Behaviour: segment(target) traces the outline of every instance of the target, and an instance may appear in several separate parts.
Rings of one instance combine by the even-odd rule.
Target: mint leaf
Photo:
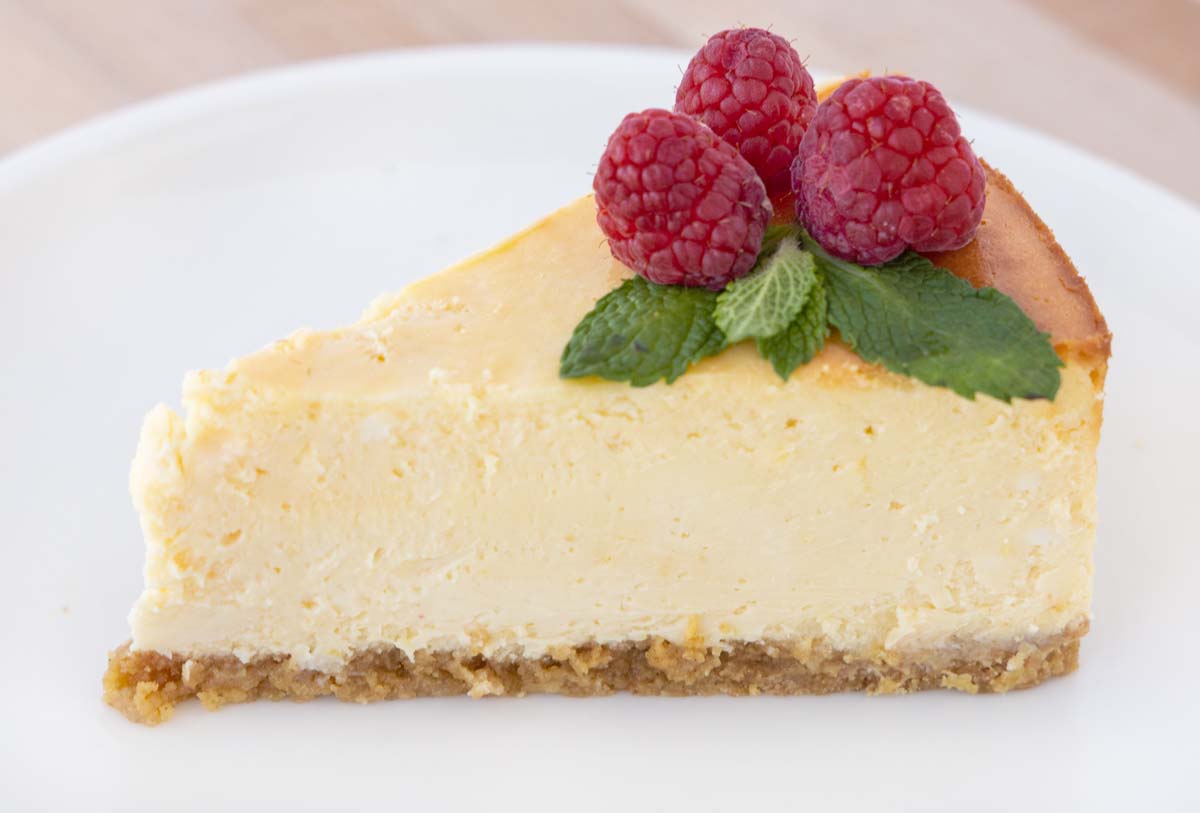
[[[1049,340],[1011,299],[993,288],[974,289],[970,284],[911,251],[879,267],[865,268],[826,254],[812,239],[805,236],[805,246],[815,255],[829,294],[829,318],[847,343],[864,359],[936,386],[944,386],[971,400],[979,391],[1007,402],[1014,398],[1054,398],[1061,383],[1059,368],[1063,366]]]
[[[817,280],[814,284],[801,311],[785,329],[770,337],[757,339],[757,346],[761,355],[770,362],[779,376],[786,381],[798,367],[809,362],[823,347],[829,332],[827,321],[827,296],[823,285]]]
[[[627,381],[636,387],[646,386],[664,378],[668,384],[683,374],[692,363],[721,351],[727,344],[724,335],[712,320],[718,293],[701,288],[658,285],[636,275],[600,299],[593,310],[582,319],[565,348],[560,361],[560,377],[571,378],[593,375],[616,381]]]
[[[756,270],[746,276],[731,282],[718,297],[714,319],[731,344],[747,338],[766,338],[784,330],[801,311],[812,289],[817,283],[815,262],[812,255],[802,249],[794,236],[786,236],[780,240],[774,252],[761,251]]]

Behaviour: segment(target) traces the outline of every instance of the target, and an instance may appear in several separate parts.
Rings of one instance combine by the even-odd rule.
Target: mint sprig
[[[795,235],[782,238],[774,252],[761,252],[757,267],[746,276],[731,282],[717,298],[714,320],[731,344],[749,338],[766,338],[781,332],[799,315],[814,288],[818,283],[815,260],[810,253],[802,249]]]
[[[814,285],[801,311],[782,331],[767,337],[757,338],[756,343],[761,356],[769,361],[778,375],[786,381],[797,368],[810,361],[823,348],[830,331],[828,324],[827,297],[824,285],[818,280]]]
[[[785,381],[796,368],[812,359],[822,348],[829,331],[827,320],[827,297],[818,275],[816,261],[812,254],[800,246],[798,231],[791,227],[776,227],[766,240],[756,266],[749,275],[733,282],[718,296],[714,318],[731,344],[743,339],[754,338],[760,353]]]
[[[724,348],[728,342],[712,318],[718,293],[701,288],[659,285],[635,276],[600,299],[593,310],[582,319],[564,350],[560,362],[560,375],[566,379],[593,375],[616,381],[626,381],[637,387],[647,386],[661,379],[671,383],[686,371],[691,364]]]
[[[847,344],[865,360],[972,399],[981,392],[1007,402],[1014,398],[1053,398],[1060,387],[1062,363],[1048,339],[1009,297],[992,288],[978,289],[911,251],[882,266],[867,268],[829,255],[798,226],[770,228],[754,270],[718,294],[704,289],[656,285],[636,276],[602,298],[576,329],[563,354],[559,371],[563,377],[598,376],[643,387],[663,379],[669,384],[696,362],[739,340],[754,338],[760,353],[784,380],[821,351],[833,325]]]
[[[864,359],[932,385],[947,387],[969,399],[981,392],[1007,402],[1014,398],[1054,398],[1060,385],[1062,363],[1048,339],[1012,299],[993,288],[977,288],[912,251],[880,267],[866,268],[831,256],[805,234],[804,245],[816,258],[829,295],[829,319],[849,346]]]

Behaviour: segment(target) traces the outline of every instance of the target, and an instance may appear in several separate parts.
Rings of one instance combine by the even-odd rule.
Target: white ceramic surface
[[[1067,809],[1159,800],[1158,809],[1185,808],[1200,797],[1193,775],[1196,759],[1200,536],[1195,520],[1200,452],[1200,273],[1195,269],[1200,212],[1179,199],[1072,148],[979,113],[962,110],[963,125],[979,151],[1024,190],[1086,275],[1116,334],[1102,451],[1095,618],[1077,675],[1000,698],[941,693],[891,698],[844,696],[805,698],[428,700],[361,707],[325,701],[303,705],[261,703],[206,713],[191,703],[158,730],[131,725],[99,700],[105,652],[128,637],[125,616],[140,587],[141,541],[125,483],[140,419],[159,400],[177,405],[183,371],[222,363],[303,325],[327,327],[353,320],[371,299],[489,244],[585,190],[607,134],[629,109],[669,105],[686,54],[626,49],[515,47],[384,54],[267,73],[166,98],[84,125],[0,162],[0,648],[0,808],[202,809],[239,803],[294,809],[368,806],[428,810],[473,806],[589,810],[747,809],[764,801],[790,809]]]

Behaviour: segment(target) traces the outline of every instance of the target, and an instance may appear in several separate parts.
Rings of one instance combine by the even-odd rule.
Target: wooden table
[[[624,42],[697,47],[708,33],[739,23],[768,25],[792,39],[813,66],[835,71],[900,70],[933,81],[949,96],[1053,134],[1109,158],[1192,199],[1200,200],[1200,7],[1196,0],[1029,0],[882,2],[859,0],[724,0],[339,0],[0,0],[0,154],[108,109],[197,83],[266,67],[360,51],[451,43],[524,40]]]

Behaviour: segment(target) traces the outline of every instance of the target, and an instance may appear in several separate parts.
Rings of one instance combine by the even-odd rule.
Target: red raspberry
[[[594,179],[599,224],[616,258],[654,283],[709,287],[715,291],[748,272],[754,263],[772,210],[762,182],[748,162],[736,150],[695,119],[660,109],[628,114],[609,139]]]
[[[676,94],[675,110],[698,118],[722,138],[735,146],[758,172],[772,197],[789,189],[789,171],[803,135],[816,110],[817,100],[812,78],[791,45],[783,38],[762,29],[744,28],[724,31],[714,35],[692,59],[686,69]]]
[[[943,96],[932,85],[899,75],[848,80],[821,104],[802,142],[791,173],[799,220],[830,254],[868,265],[886,262],[910,247],[918,251],[944,251],[962,247],[971,241],[982,217],[985,200],[985,173]]]

